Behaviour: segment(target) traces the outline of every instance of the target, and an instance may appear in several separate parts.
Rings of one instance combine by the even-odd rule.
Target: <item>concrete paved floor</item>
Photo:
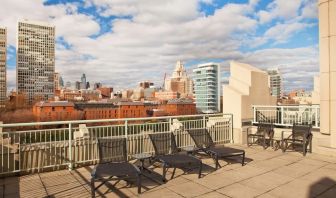
[[[236,147],[245,149],[247,160],[246,166],[242,166],[233,159],[228,162],[221,161],[222,168],[216,171],[211,167],[214,167],[214,162],[210,159],[204,156],[202,160],[205,165],[202,179],[197,179],[197,171],[184,175],[182,170],[178,170],[174,178],[165,184],[160,185],[144,177],[143,181],[142,195],[138,195],[136,186],[127,186],[126,182],[121,182],[116,185],[111,184],[102,186],[96,193],[97,197],[174,197],[242,197],[246,198],[251,197],[291,197],[295,198],[306,197],[336,198],[336,158],[315,154],[308,154],[304,158],[301,153],[293,152],[288,152],[274,151],[270,149],[264,150],[258,146],[254,146],[249,148],[237,146]],[[65,170],[35,174],[18,177],[8,177],[0,179],[0,196],[11,197],[90,197],[90,188],[89,184],[91,171],[93,166],[78,168],[72,171]],[[163,171],[158,167],[153,169],[160,174]],[[152,177],[159,180],[159,175],[154,173]],[[171,171],[166,178],[170,178]]]

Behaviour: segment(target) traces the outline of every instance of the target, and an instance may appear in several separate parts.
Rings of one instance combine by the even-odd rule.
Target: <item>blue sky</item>
[[[121,89],[135,87],[138,81],[151,80],[158,85],[162,84],[164,73],[170,75],[177,60],[182,60],[190,72],[198,63],[213,61],[221,63],[223,71],[228,72],[230,60],[234,60],[248,63],[262,69],[273,67],[278,67],[283,74],[285,91],[302,88],[311,90],[313,86],[313,76],[318,74],[319,70],[318,53],[318,33],[317,4],[316,0],[190,0],[171,0],[167,1],[149,0],[47,0],[3,0],[0,9],[0,25],[8,28],[8,82],[10,89],[15,87],[15,37],[17,20],[24,19],[45,21],[56,26],[56,71],[61,73],[65,81],[73,82],[80,79],[81,73],[86,73],[88,79],[93,82],[98,82]],[[223,73],[223,77],[227,78],[227,74]]]

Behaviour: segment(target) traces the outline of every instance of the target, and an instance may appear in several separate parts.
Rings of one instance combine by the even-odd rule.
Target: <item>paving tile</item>
[[[323,167],[324,168],[332,169],[336,170],[336,164],[329,164]]]
[[[23,198],[41,197],[47,197],[47,193],[44,188],[40,188],[42,189],[34,189],[27,191],[23,191],[25,192],[20,191],[20,197]]]
[[[78,197],[79,195],[85,197],[90,196],[89,192],[79,183],[78,182],[76,183],[66,184],[54,186],[47,187],[47,192],[49,196],[59,197],[72,196]]]
[[[314,165],[301,163],[297,162],[299,163],[295,163],[285,166],[283,166],[277,169],[276,169],[272,171],[278,174],[288,176],[293,178],[297,178],[309,173],[319,168],[319,166],[318,165]]]
[[[264,174],[263,174],[244,181],[240,182],[241,184],[249,187],[255,189],[259,190],[258,191],[263,193],[275,188],[280,185],[283,184],[284,184],[294,179],[292,179],[292,178],[274,173],[275,172],[269,172]]]
[[[334,163],[335,165],[336,161],[336,158],[334,157],[327,156],[325,155],[318,154],[312,153],[314,154],[310,154],[305,157],[309,159],[319,160],[317,161],[322,161],[330,163]]]
[[[319,167],[320,167],[330,164],[327,162],[321,161],[307,158],[303,158],[303,159],[299,161],[299,163],[304,164],[313,165]]]
[[[276,197],[268,193],[263,193],[265,194],[258,195],[257,198],[276,198]]]
[[[181,195],[185,197],[193,197],[201,195],[207,193],[211,191],[210,189],[198,184],[191,181],[183,184],[177,185],[176,185],[168,187],[168,188],[176,193]]]
[[[300,179],[311,182],[312,184],[314,183],[318,183],[325,186],[330,187],[336,185],[336,169],[321,168],[307,174],[300,178]]]
[[[262,161],[273,158],[277,155],[267,152],[263,152],[262,154],[258,153],[253,154],[249,155],[246,156],[254,161],[250,162],[253,163],[258,161]]]
[[[229,197],[225,195],[215,191],[212,192],[210,192],[196,197],[199,198],[229,198]]]
[[[149,198],[174,198],[183,197],[174,192],[166,188],[163,189],[156,190],[154,191],[146,192],[140,195],[140,197]]]
[[[249,178],[259,175],[260,175],[267,172],[267,170],[265,170],[265,169],[253,166],[245,165],[245,166],[238,168],[234,170],[233,171],[242,178],[246,179]]]
[[[131,191],[129,186],[126,186],[124,182],[115,186],[108,182],[104,185],[103,185],[95,191],[95,196],[98,197],[133,197],[137,195],[138,194]],[[136,190],[135,191],[136,193]]]
[[[286,198],[309,197],[315,197],[315,196],[320,194],[328,189],[326,186],[316,183],[317,184],[312,183],[309,181],[298,179],[295,180],[290,182],[284,185],[278,187],[269,192],[269,194],[273,195],[273,196]]]
[[[48,177],[41,177],[41,179],[43,183],[46,187],[62,185],[64,185],[72,183],[79,183],[77,179],[72,175],[71,174],[68,174],[64,175],[60,175]]]
[[[232,171],[227,171],[220,174],[217,174],[209,175],[203,178],[196,180],[193,181],[197,183],[198,183],[210,189],[215,190],[242,180],[243,178],[241,177],[235,172],[231,170]]]
[[[181,176],[178,177],[171,179],[173,180],[169,180],[165,183],[167,184],[162,185],[166,187],[171,186],[182,184],[191,181]]]
[[[283,166],[290,164],[291,163],[283,159],[274,158],[270,158],[272,159],[261,161],[259,161],[251,164],[251,166],[253,166],[265,169],[266,170],[272,170],[280,167]]]
[[[256,196],[261,194],[262,192],[259,191],[249,187],[241,184],[240,183],[236,183],[229,186],[222,188],[216,191],[230,197],[237,198],[249,198],[256,197]]]
[[[41,181],[42,180],[27,180],[29,181],[23,180],[24,181],[20,181],[19,186],[18,184],[20,192],[24,192],[29,191],[42,189],[45,190],[45,189]]]
[[[300,160],[304,158],[302,155],[292,155],[287,153],[283,153],[283,154],[278,156],[277,159],[282,159],[287,161],[291,163],[300,161]]]
[[[321,198],[335,198],[336,194],[336,186],[326,191],[318,196],[316,197]]]

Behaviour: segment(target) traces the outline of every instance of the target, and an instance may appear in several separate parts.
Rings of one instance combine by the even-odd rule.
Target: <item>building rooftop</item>
[[[53,107],[62,106],[62,107],[66,106],[73,107],[74,105],[74,103],[66,101],[59,101],[47,102],[41,101],[43,102],[39,102],[35,104],[36,106],[45,107]]]
[[[191,99],[181,98],[178,98],[174,99],[169,99],[167,102],[167,104],[194,104],[194,103]]]
[[[302,197],[320,197],[322,198],[335,197],[336,191],[336,158],[315,154],[309,154],[305,157],[298,153],[294,152],[288,152],[274,151],[270,149],[264,150],[259,146],[249,148],[243,147],[246,151],[247,164],[243,167],[233,159],[228,163],[221,161],[222,168],[215,171],[213,170],[214,162],[207,157],[202,159],[205,164],[203,176],[200,180],[197,177],[197,173],[183,174],[181,170],[176,170],[175,178],[162,185],[160,185],[143,177],[143,185],[141,197],[242,197],[291,197],[295,198]],[[90,174],[93,166],[85,166],[72,171],[64,170],[41,173],[18,177],[8,177],[0,179],[0,191],[6,197],[90,197]],[[96,196],[103,197],[138,197],[135,186],[129,187],[125,183],[121,182],[115,186],[111,184],[107,186],[103,186],[96,192]],[[161,168],[155,168],[154,170],[161,174]],[[170,169],[166,178],[170,178],[171,171]],[[153,174],[154,178],[157,174]]]

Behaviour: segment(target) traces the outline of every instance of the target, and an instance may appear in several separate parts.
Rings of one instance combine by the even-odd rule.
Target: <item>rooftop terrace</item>
[[[233,159],[227,163],[223,161],[220,162],[223,167],[215,171],[213,168],[214,162],[206,156],[202,160],[206,165],[201,179],[197,179],[197,173],[185,174],[180,170],[176,172],[175,178],[169,181],[165,184],[160,185],[146,178],[143,179],[143,185],[141,197],[256,197],[317,197],[330,198],[335,197],[336,191],[336,158],[315,154],[309,154],[304,158],[301,153],[291,152],[282,153],[280,150],[274,151],[270,149],[264,150],[259,146],[254,146],[249,148],[241,146],[236,147],[246,149],[247,164],[243,167]],[[0,195],[6,197],[90,197],[90,173],[93,167],[92,165],[75,169],[71,171],[65,170],[50,172],[38,173],[30,175],[18,177],[8,177],[0,179]],[[138,197],[137,190],[135,186],[130,187],[121,182],[116,185],[110,184],[102,187],[96,192],[96,196],[105,197]],[[156,172],[161,173],[161,169],[152,166]],[[152,177],[159,178],[158,175],[153,174]],[[167,176],[169,177],[170,171]]]

